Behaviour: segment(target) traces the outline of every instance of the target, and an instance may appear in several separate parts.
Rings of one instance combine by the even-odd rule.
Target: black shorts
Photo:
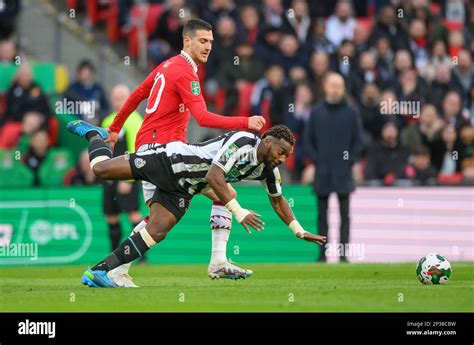
[[[140,186],[138,182],[133,182],[131,191],[127,194],[123,194],[119,193],[118,188],[118,181],[104,181],[103,194],[103,210],[104,214],[108,215],[124,213],[128,213],[139,210],[139,200]]]
[[[130,154],[130,158],[129,162],[134,179],[148,181],[157,187],[152,198],[151,203],[155,202],[159,203],[172,213],[176,218],[177,223],[181,219],[187,210],[192,199],[192,195],[186,192],[179,184],[172,170],[169,159],[165,152],[159,152],[153,150]]]

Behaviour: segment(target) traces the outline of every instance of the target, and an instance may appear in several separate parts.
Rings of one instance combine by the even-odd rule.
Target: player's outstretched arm
[[[156,69],[147,76],[147,77],[130,95],[117,113],[111,125],[107,129],[109,132],[109,138],[104,142],[108,143],[113,148],[115,144],[118,139],[118,134],[122,128],[124,124],[132,112],[135,111],[138,106],[142,101],[148,97],[153,86],[154,80],[156,73]]]
[[[290,229],[298,238],[321,245],[326,242],[326,237],[313,234],[306,231],[303,228],[296,219],[286,199],[281,195],[276,196],[269,196],[270,201],[273,208],[283,222],[288,225]]]
[[[250,233],[249,226],[258,231],[265,229],[263,221],[259,219],[260,215],[250,210],[242,208],[234,197],[232,192],[229,189],[225,177],[224,172],[217,164],[212,164],[206,176],[206,180],[212,188],[219,199],[232,213],[238,222],[245,228],[248,233]]]

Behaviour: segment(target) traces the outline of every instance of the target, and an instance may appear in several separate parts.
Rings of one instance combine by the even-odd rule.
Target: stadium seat
[[[16,146],[21,133],[22,127],[22,123],[18,122],[8,122],[1,128],[0,129],[0,148],[15,148]]]
[[[113,43],[117,41],[122,35],[122,33],[121,29],[118,24],[119,8],[118,4],[118,0],[112,0],[110,6],[110,7],[107,18],[107,37],[109,41],[109,42]]]
[[[16,155],[17,155],[17,152],[13,150],[0,150],[0,188],[27,188],[33,186],[34,176],[32,171],[21,162]]]
[[[242,116],[250,116],[251,114],[251,105],[250,100],[255,84],[253,83],[245,83],[242,88],[239,92],[239,101],[237,109],[237,114],[235,115]]]
[[[138,28],[137,24],[142,20],[142,10],[140,6],[134,5],[130,12],[132,27],[128,37],[128,41],[129,53],[131,57],[136,58],[138,55]],[[162,4],[151,4],[146,7],[145,28],[147,35],[150,35],[154,31],[165,8]]]
[[[73,160],[71,154],[68,150],[64,149],[51,149],[48,153],[45,159],[41,165],[39,170],[39,174],[40,184],[45,187],[60,186],[62,185],[64,177],[67,173],[74,165]]]
[[[460,21],[455,21],[443,20],[443,23],[449,31],[459,31],[463,30],[464,26],[464,22]]]
[[[63,66],[52,63],[40,63],[38,64],[32,64],[33,79],[41,88],[45,93],[50,94],[54,94],[57,89],[57,66]],[[7,92],[12,83],[12,82],[16,75],[20,66],[12,65],[4,65],[0,64],[0,74],[3,78],[0,78],[0,93],[4,93]],[[63,82],[64,75],[59,79]],[[67,79],[67,73],[66,76]]]
[[[94,26],[100,22],[104,21],[107,19],[109,8],[110,10],[110,2],[108,5],[106,1],[86,0],[86,7],[88,19],[91,25]]]

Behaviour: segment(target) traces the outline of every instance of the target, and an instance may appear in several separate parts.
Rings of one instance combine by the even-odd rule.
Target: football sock
[[[146,227],[146,222],[144,222],[143,220],[137,223],[132,223],[133,227],[132,233],[136,233],[140,231],[141,229]],[[141,258],[141,260],[146,260],[146,256],[144,253]]]
[[[101,137],[97,134],[89,138],[89,149],[88,147],[90,165],[92,170],[94,165],[101,161],[103,161],[112,158],[113,154],[112,150],[111,150],[107,144],[105,144]],[[91,133],[96,133],[95,131]]]
[[[90,141],[94,136],[99,136],[100,139],[100,135],[98,131],[93,130],[89,132],[86,135],[86,139]]]
[[[121,233],[121,228],[120,223],[110,224],[109,222],[109,237],[111,242],[112,250],[114,250],[118,247],[120,243]]]
[[[93,267],[92,270],[102,270],[109,271],[123,264],[128,263],[140,257],[156,243],[149,234],[146,229],[142,229],[141,231],[131,236],[121,243],[111,254],[98,264]]]
[[[212,245],[211,264],[219,263],[227,261],[226,250],[227,244],[231,229],[232,225],[232,214],[226,207],[216,201],[212,206],[210,218],[210,222],[212,234]]]

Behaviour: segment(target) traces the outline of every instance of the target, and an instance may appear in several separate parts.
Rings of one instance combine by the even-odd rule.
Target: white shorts
[[[142,187],[143,195],[145,202],[146,202],[152,198],[156,189],[155,185],[147,181],[141,181],[142,183]],[[138,148],[137,152],[140,152],[145,151],[155,146],[161,145],[159,144],[144,144]]]

